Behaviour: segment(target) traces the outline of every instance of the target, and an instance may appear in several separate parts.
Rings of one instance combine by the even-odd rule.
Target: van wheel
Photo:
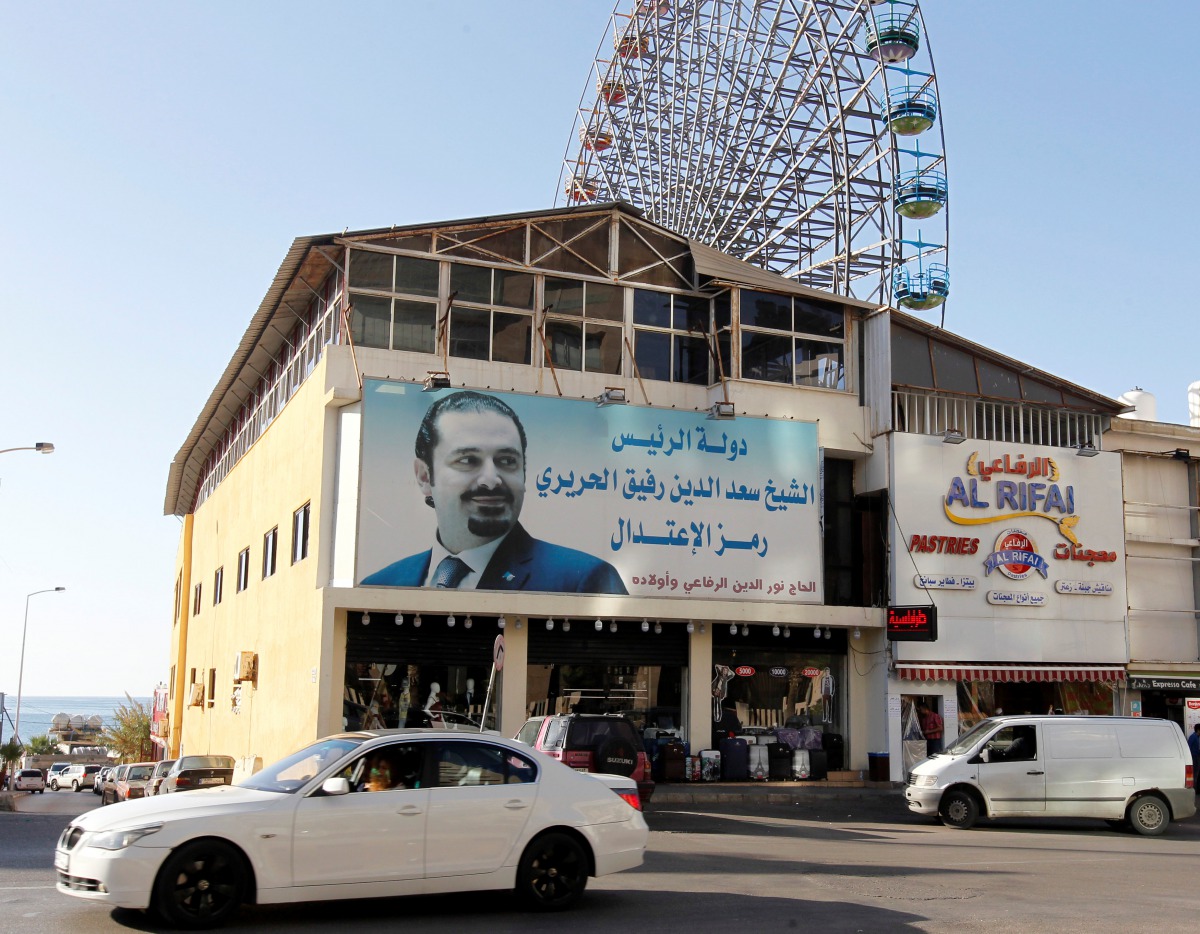
[[[943,797],[939,811],[942,822],[947,826],[956,829],[970,829],[975,823],[979,815],[979,808],[975,798],[968,792],[960,790],[952,790]]]
[[[1134,830],[1141,835],[1154,836],[1164,834],[1170,821],[1170,814],[1166,803],[1155,795],[1147,794],[1138,797],[1131,804],[1127,813],[1127,817]]]

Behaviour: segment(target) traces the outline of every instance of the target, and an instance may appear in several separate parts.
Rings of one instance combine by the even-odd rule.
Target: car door
[[[499,869],[523,834],[538,796],[537,769],[531,758],[501,745],[481,740],[439,740],[430,742],[436,785],[430,792],[430,805],[425,856],[427,878],[488,873]]]
[[[424,847],[430,791],[418,780],[404,781],[402,774],[414,769],[418,776],[423,770],[423,743],[403,742],[370,749],[336,774],[349,780],[351,792],[343,795],[326,795],[318,791],[298,799],[294,818],[293,841],[293,885],[300,886],[357,883],[418,881],[424,877]],[[369,785],[373,763],[389,756],[398,766],[393,770],[397,780],[390,788]],[[410,768],[400,768],[400,762],[408,763]]]
[[[988,797],[993,815],[1034,813],[1046,811],[1045,751],[1036,724],[1005,726],[985,742],[978,765],[980,785]]]

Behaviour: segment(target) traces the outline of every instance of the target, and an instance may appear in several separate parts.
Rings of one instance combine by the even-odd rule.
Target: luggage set
[[[825,780],[828,774],[830,753],[827,749],[792,749],[788,744],[780,742],[760,742],[774,738],[767,736],[724,738],[718,750],[701,750],[698,755],[685,755],[682,771],[685,781],[780,781]],[[837,742],[840,757],[840,735]]]

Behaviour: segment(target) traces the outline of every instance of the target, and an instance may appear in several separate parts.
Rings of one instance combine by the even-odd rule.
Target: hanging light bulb
[[[515,629],[520,630],[523,628],[522,620],[519,617],[515,622]]]
[[[749,628],[747,624],[743,624],[742,631],[742,635],[745,637],[749,635]]]
[[[504,630],[506,626],[506,619],[504,615],[500,615],[497,619],[497,625],[500,630]]]
[[[468,615],[464,622],[464,629],[471,629],[473,624],[472,616]]]
[[[656,621],[654,626],[654,630],[655,634],[662,634],[662,626],[660,621]]]
[[[780,628],[777,624],[772,627],[772,635],[776,637],[780,636]]]
[[[790,638],[790,627],[785,626],[783,632],[783,638]]]
[[[454,615],[450,614],[447,618],[446,622],[449,628],[454,628],[456,623],[456,619]]]
[[[362,614],[361,621],[363,626],[369,626],[371,621],[371,617],[369,611],[364,611]]]
[[[731,635],[736,635],[738,630],[736,624],[731,623],[729,629]]]
[[[404,617],[403,613],[397,613],[395,616],[395,625],[400,626],[404,625]]]
[[[603,627],[603,623],[599,618],[595,622],[595,630],[598,632],[602,631]]]
[[[822,638],[822,630],[818,625],[814,630],[814,636],[818,639]]]
[[[413,619],[413,624],[414,628],[420,628],[422,624],[422,617],[418,612]]]
[[[706,630],[706,627],[704,623],[701,623],[699,629],[700,634],[705,634]]]
[[[693,634],[695,630],[694,622],[690,621],[686,625],[686,630],[688,634]]]
[[[649,631],[650,627],[647,619],[643,619],[641,626],[641,630],[644,634]]]
[[[570,619],[564,619],[561,627],[563,632],[569,632],[571,627]]]
[[[548,618],[545,623],[545,627],[547,631],[552,631],[554,628],[554,621],[552,618]]]
[[[857,626],[853,631],[853,639],[858,640],[861,635],[860,629]]]
[[[609,629],[611,633],[616,633],[618,629],[617,624],[615,620],[610,622]]]

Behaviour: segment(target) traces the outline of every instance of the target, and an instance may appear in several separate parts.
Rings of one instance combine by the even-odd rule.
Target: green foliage
[[[21,743],[13,738],[0,745],[0,771],[6,771],[10,764],[15,764],[23,754],[23,747]]]
[[[116,753],[120,763],[143,762],[152,760],[153,745],[151,741],[151,711],[141,703],[136,701],[126,693],[126,697],[129,703],[117,707],[114,712],[113,723],[101,736],[101,740],[109,749],[111,753]]]
[[[26,745],[27,753],[33,755],[54,754],[60,751],[57,746],[48,735],[43,734],[31,737]]]

